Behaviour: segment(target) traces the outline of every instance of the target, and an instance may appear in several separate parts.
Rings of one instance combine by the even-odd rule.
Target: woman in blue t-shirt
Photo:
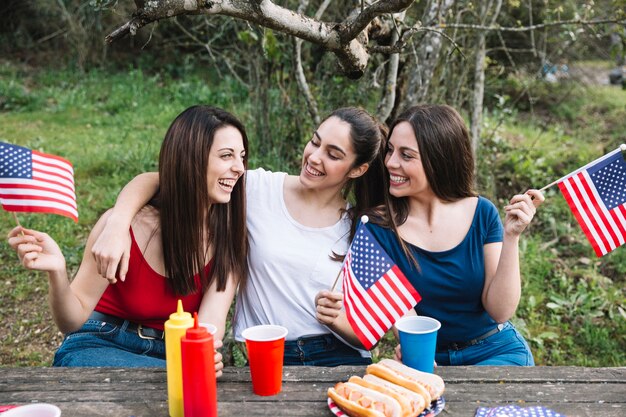
[[[442,325],[438,333],[436,359],[438,365],[535,365],[527,343],[508,320],[513,316],[520,300],[521,284],[519,261],[519,236],[528,225],[545,197],[535,189],[513,197],[505,208],[505,218],[502,224],[495,205],[474,191],[474,161],[471,143],[465,123],[456,110],[444,105],[420,105],[408,109],[397,118],[391,127],[385,163],[389,174],[391,203],[395,224],[387,219],[374,220],[368,227],[423,298],[415,307],[415,313],[439,320]],[[317,298],[318,320],[325,323],[334,321],[340,315],[341,297],[323,292]],[[395,350],[399,360],[400,350]]]

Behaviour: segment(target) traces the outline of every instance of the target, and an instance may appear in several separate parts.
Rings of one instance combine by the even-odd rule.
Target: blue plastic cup
[[[441,323],[435,319],[423,316],[408,316],[400,319],[394,324],[398,331],[401,347],[402,363],[410,367],[423,372],[433,373],[434,366],[437,336],[437,332],[441,326]]]

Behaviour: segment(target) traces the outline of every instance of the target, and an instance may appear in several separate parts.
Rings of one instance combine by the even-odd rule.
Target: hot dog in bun
[[[368,381],[358,376],[351,376],[348,382],[357,384],[389,396],[395,399],[399,403],[402,417],[412,417],[411,403],[408,399],[399,393],[383,385],[370,380]]]
[[[437,375],[423,372],[416,370],[391,359],[384,359],[379,362],[368,366],[366,373],[372,374],[413,391],[418,392],[423,392],[425,388],[429,397],[425,398],[428,404],[437,399],[443,394],[445,386],[442,378]]]
[[[366,374],[363,378],[363,380],[386,388],[398,394],[407,400],[409,405],[409,412],[407,416],[415,417],[422,413],[430,404],[426,399],[422,393],[418,393],[371,374]]]
[[[328,396],[334,401],[336,405],[348,415],[352,417],[403,417],[400,405],[397,400],[390,396],[377,391],[352,382],[339,382],[332,388],[328,388]]]

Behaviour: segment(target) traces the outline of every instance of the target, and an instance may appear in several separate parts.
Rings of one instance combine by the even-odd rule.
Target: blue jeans
[[[285,342],[284,362],[284,366],[297,365],[326,366],[329,367],[343,365],[366,365],[372,363],[371,358],[365,358],[361,356],[359,352],[342,342],[332,334],[315,336],[303,337],[298,339]]]
[[[88,319],[79,331],[67,334],[62,344],[55,354],[53,366],[81,367],[165,367],[165,345],[164,340],[150,339],[141,339],[137,333],[126,330],[128,324],[127,320],[120,326],[116,326],[109,323],[96,320]]]
[[[463,365],[524,366],[534,366],[534,360],[529,347],[526,341],[511,323],[507,322],[501,331],[477,342],[477,344],[458,350],[453,350],[437,351],[435,358],[436,363],[443,366],[450,365],[456,366]]]

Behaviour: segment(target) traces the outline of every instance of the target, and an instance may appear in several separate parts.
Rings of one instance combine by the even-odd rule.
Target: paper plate
[[[438,399],[430,404],[430,407],[424,410],[418,417],[431,417],[435,416],[441,412],[444,408],[445,404],[445,400],[443,396]],[[328,398],[328,405],[330,410],[338,417],[347,416],[334,402],[331,398]]]

